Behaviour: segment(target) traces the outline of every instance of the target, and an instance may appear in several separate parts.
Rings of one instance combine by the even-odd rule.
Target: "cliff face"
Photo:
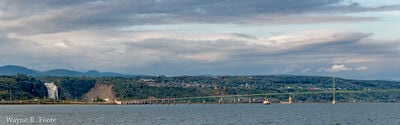
[[[112,85],[98,84],[96,84],[90,91],[83,96],[82,100],[87,101],[93,101],[95,99],[99,98],[105,100],[106,102],[108,98],[109,101],[114,101],[116,98],[114,93],[112,89],[113,87]]]

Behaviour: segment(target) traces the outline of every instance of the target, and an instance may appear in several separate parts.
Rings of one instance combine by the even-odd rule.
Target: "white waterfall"
[[[50,83],[44,83],[47,88],[48,93],[48,97],[52,99],[58,99],[58,87],[52,82]]]

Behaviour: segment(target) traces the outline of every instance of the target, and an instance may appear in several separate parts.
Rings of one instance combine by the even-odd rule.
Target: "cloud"
[[[65,2],[43,1],[39,2],[22,0],[23,1],[8,0],[0,2],[0,20],[0,28],[9,31],[15,31],[29,33],[38,33],[61,32],[88,29],[112,29],[137,25],[146,25],[153,24],[157,25],[164,24],[187,24],[210,23],[231,23],[270,24],[274,25],[279,24],[311,24],[325,22],[343,22],[366,21],[375,21],[380,19],[376,17],[348,16],[340,15],[343,13],[348,13],[372,11],[400,10],[400,5],[394,5],[371,7],[366,7],[354,2],[346,4],[339,0],[303,0],[299,2],[295,0],[266,0],[244,1],[240,0],[222,1],[205,0],[201,1],[193,0],[188,0],[184,1],[178,0],[170,0],[166,1],[150,0],[143,1],[139,0],[105,1],[76,1],[76,0]],[[329,17],[323,13],[330,13]]]
[[[375,21],[379,21],[380,19],[376,17],[362,17],[342,16],[338,16],[332,15],[328,16],[318,15],[258,15],[254,16],[238,20],[237,23],[255,24],[266,25],[273,25],[302,24],[309,24],[322,23],[343,22],[356,22]]]
[[[335,60],[331,63],[343,63],[341,64],[345,63],[349,64],[356,63],[364,63],[377,61],[376,58],[364,57],[353,57],[349,58],[339,58],[333,59]]]
[[[204,0],[200,1],[192,0],[150,0],[92,1],[70,0],[61,2],[49,0],[42,1],[34,0],[5,0],[0,2],[0,54],[2,58],[0,64],[18,64],[38,69],[65,68],[80,70],[96,69],[106,71],[113,71],[136,74],[253,74],[271,74],[276,69],[276,73],[292,73],[296,71],[305,74],[312,74],[319,70],[318,74],[324,74],[325,69],[337,70],[352,69],[346,71],[365,70],[376,70],[380,63],[390,64],[394,67],[398,64],[400,43],[396,40],[385,40],[373,39],[373,33],[349,31],[308,31],[300,30],[296,32],[286,33],[247,34],[234,28],[232,33],[196,32],[196,28],[187,28],[184,33],[171,30],[149,29],[141,29],[137,27],[150,25],[197,24],[213,28],[212,24],[233,24],[238,27],[249,24],[262,25],[277,25],[300,24],[312,25],[319,23],[377,21],[385,21],[374,15],[366,15],[357,13],[376,11],[389,13],[393,10],[400,10],[399,5],[375,6],[366,6],[353,2],[345,3],[341,0],[268,0],[256,0],[252,1],[234,0],[226,1]],[[343,64],[335,67],[317,69],[331,64]],[[131,28],[134,30],[120,30]],[[320,30],[325,28],[317,26]]]
[[[361,67],[358,67],[355,69],[359,71],[368,70],[368,67],[364,66],[359,66]]]
[[[274,74],[297,73],[323,75],[328,71],[333,72],[345,71],[350,72],[355,71],[360,67],[354,68],[350,67],[368,65],[368,70],[376,69],[383,63],[397,64],[399,52],[396,48],[400,45],[396,40],[392,41],[370,40],[371,33],[345,32],[308,32],[267,36],[254,36],[246,34],[237,34],[189,33],[183,36],[178,33],[161,31],[109,32],[90,30],[81,30],[83,31],[31,34],[10,33],[0,37],[0,56],[3,57],[0,64],[18,64],[41,70],[45,70],[53,68],[66,68],[78,70],[84,70],[97,69],[103,71],[113,71],[136,74],[177,75],[226,74]],[[333,63],[342,65],[335,65],[329,68],[324,68],[317,72],[313,70]],[[366,47],[370,51],[365,51]]]
[[[330,72],[337,72],[348,71],[353,70],[351,68],[344,65],[333,65],[331,68],[327,69],[325,69],[325,71]]]
[[[325,70],[327,72],[337,72],[350,71],[354,69],[350,67],[342,64],[336,64],[334,65],[329,68],[323,68],[323,70]],[[360,66],[356,68],[353,70],[359,71],[368,70],[368,67],[364,66]]]

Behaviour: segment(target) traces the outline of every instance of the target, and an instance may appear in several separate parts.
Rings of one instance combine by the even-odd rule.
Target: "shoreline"
[[[189,104],[187,103],[180,103],[172,104],[174,103],[166,104],[168,103],[163,104],[159,103],[157,104],[153,103],[151,104],[147,103],[145,104],[141,103],[136,104],[132,103],[125,103],[119,104],[112,102],[31,102],[17,101],[14,101],[10,102],[0,102],[0,106],[3,105],[251,105],[253,104],[258,105],[263,103],[260,103],[254,102],[250,104],[248,103],[223,103],[221,104],[212,102],[210,103],[205,103],[207,104],[201,103],[193,102]],[[400,104],[400,102],[339,102],[336,104]],[[329,102],[300,102],[296,103],[289,104],[275,103],[271,103],[271,105],[287,105],[306,104],[328,104],[333,105]]]
[[[3,101],[5,102],[0,102],[0,105],[119,105],[113,102],[72,102],[68,101],[64,102],[39,102],[41,101],[37,102],[23,101]]]

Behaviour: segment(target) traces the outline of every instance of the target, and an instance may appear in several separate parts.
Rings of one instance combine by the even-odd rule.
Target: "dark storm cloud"
[[[319,41],[307,43],[309,41],[294,41],[290,43],[281,44],[284,46],[290,46],[293,44],[299,43],[299,45],[292,47],[277,48],[273,46],[267,46],[256,44],[246,44],[250,41],[240,41],[232,39],[230,40],[198,40],[198,41],[179,39],[148,39],[141,41],[124,43],[128,48],[128,50],[135,50],[140,51],[147,50],[151,50],[166,54],[166,53],[171,54],[171,56],[190,54],[203,53],[217,52],[225,56],[229,56],[228,59],[235,60],[253,60],[252,58],[258,59],[263,58],[278,58],[282,56],[294,56],[298,55],[319,56],[323,57],[329,55],[335,56],[348,55],[391,55],[396,55],[400,51],[396,50],[399,45],[397,42],[393,42],[385,44],[381,44],[381,41],[373,41],[366,39],[373,34],[367,33],[337,33],[333,34],[327,34],[324,38]],[[244,35],[237,35],[247,39],[250,36]],[[270,41],[261,41],[259,42],[272,42]]]
[[[291,23],[310,23],[344,21],[363,21],[378,20],[374,17],[327,16],[319,17],[309,17],[303,14],[315,13],[316,14],[341,12],[341,13],[400,9],[399,5],[382,6],[374,7],[365,7],[356,3],[343,4],[343,0],[253,0],[249,1],[239,0],[175,0],[131,0],[109,1],[80,1],[76,0],[60,1],[40,1],[20,0],[14,1],[10,0],[0,2],[1,11],[8,13],[7,19],[8,23],[14,22],[18,22],[16,26],[10,25],[4,29],[25,32],[33,31],[52,32],[69,31],[83,29],[103,29],[136,25],[157,24],[203,23],[257,23],[268,24]]]
[[[325,56],[330,55],[338,57],[343,56],[372,56],[370,57],[376,56],[397,58],[398,53],[399,55],[399,50],[397,49],[400,45],[396,40],[392,41],[376,40],[367,39],[374,34],[368,33],[337,33],[332,35],[340,37],[330,42],[321,42],[301,47],[297,47],[296,49],[291,49],[290,51],[284,52],[284,54],[295,55],[320,55]],[[345,37],[342,36],[345,35]]]
[[[387,41],[384,43],[381,41],[370,40],[371,33],[360,33],[354,32],[352,33],[341,33],[327,34],[324,38],[313,43],[305,43],[308,41],[293,41],[293,43],[285,43],[285,46],[289,46],[294,43],[303,43],[292,48],[285,48],[277,49],[273,46],[266,46],[255,44],[248,44],[248,41],[226,40],[207,40],[191,41],[180,39],[154,39],[124,43],[127,47],[127,51],[137,51],[141,52],[146,51],[154,53],[161,53],[154,55],[163,61],[152,62],[151,68],[145,68],[144,72],[153,73],[159,71],[175,74],[174,69],[181,71],[180,73],[190,73],[195,75],[199,75],[208,73],[223,74],[270,74],[301,73],[305,68],[310,73],[317,75],[331,75],[327,71],[330,66],[337,63],[352,67],[353,70],[347,72],[361,72],[354,70],[358,67],[366,65],[370,68],[380,72],[388,69],[380,65],[392,65],[398,57],[400,44],[395,41]],[[249,38],[245,34],[242,38]],[[214,56],[219,56],[213,60]],[[210,56],[206,54],[215,55]]]

